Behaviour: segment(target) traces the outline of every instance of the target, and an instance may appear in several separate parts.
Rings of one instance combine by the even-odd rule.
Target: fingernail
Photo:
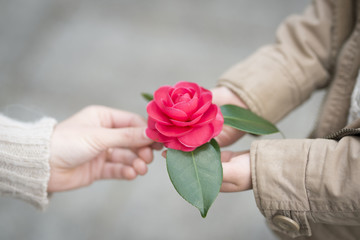
[[[143,132],[144,139],[151,139],[147,136],[146,131],[146,127]]]

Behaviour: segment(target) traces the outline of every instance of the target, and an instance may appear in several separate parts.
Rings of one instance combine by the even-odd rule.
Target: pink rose
[[[219,107],[212,103],[212,93],[208,90],[201,87],[195,83],[185,82],[178,82],[174,87],[170,86],[161,86],[154,94],[154,98],[147,106],[147,111],[149,116],[148,121],[148,127],[146,131],[147,136],[155,141],[163,143],[168,148],[189,152],[206,143],[216,136],[221,132],[223,126],[224,120]]]

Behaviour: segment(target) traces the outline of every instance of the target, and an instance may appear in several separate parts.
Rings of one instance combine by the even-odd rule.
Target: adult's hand
[[[50,179],[48,185],[48,191],[53,192],[69,190],[89,185],[96,180],[105,179],[125,179],[129,180],[133,179],[138,175],[144,175],[147,171],[147,166],[153,159],[153,153],[151,148],[152,140],[145,136],[146,121],[137,114],[109,108],[101,106],[91,106],[84,109],[68,119],[58,124],[54,130],[51,143],[50,172]]]

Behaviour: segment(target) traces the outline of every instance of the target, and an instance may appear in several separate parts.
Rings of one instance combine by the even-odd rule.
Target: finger
[[[222,151],[221,154],[221,161],[224,162],[228,162],[232,160],[234,158],[238,156],[243,155],[248,153],[248,150],[244,151],[237,152],[229,151]]]
[[[245,134],[243,131],[238,130],[226,125],[224,125],[222,130],[220,134],[216,137],[215,136],[215,140],[219,143],[220,147],[222,147],[230,145],[235,142]]]
[[[240,191],[238,186],[232,183],[229,183],[223,182],[220,189],[221,192],[236,192]]]
[[[127,166],[120,163],[115,163],[105,162],[102,172],[102,179],[122,179],[131,180],[136,178],[137,174],[133,167]]]
[[[141,160],[145,165],[151,163],[153,159],[153,153],[150,147],[146,147],[138,149],[136,154],[134,151],[128,149],[116,148],[114,149],[112,148],[108,150],[108,155],[107,160],[111,162],[121,163],[126,165],[129,166],[134,166],[134,163],[136,159]]]
[[[235,152],[229,151],[222,151],[221,154],[221,162],[228,162],[234,157],[240,154]]]
[[[242,191],[247,190],[252,188],[251,172],[250,165],[250,159],[248,151],[247,153],[242,154],[231,159],[231,161],[222,163],[223,171],[223,182],[226,183],[231,183],[237,186],[238,191]]]
[[[164,157],[166,160],[167,152],[166,150],[161,153],[162,157]]]
[[[128,149],[118,148],[112,148],[108,150],[108,152],[107,161],[117,163],[121,163],[128,166],[132,166],[135,159],[139,157],[132,151]]]
[[[146,164],[150,164],[153,160],[153,152],[151,148],[149,147],[142,147],[144,148],[140,148],[137,150],[137,154]]]
[[[145,119],[139,115],[131,112],[104,107],[102,111],[98,112],[100,113],[100,118],[102,121],[102,126],[104,127],[113,128],[134,127],[142,127],[147,125],[147,123]]]
[[[77,124],[83,126],[99,126],[109,128],[133,127],[146,126],[147,124],[144,118],[137,114],[121,110],[111,108],[103,106],[93,105],[95,106],[89,106],[83,109],[69,118],[62,122],[64,124],[68,124],[72,125]]]
[[[240,173],[238,168],[239,168],[238,164],[234,162],[224,162],[222,163],[223,173],[223,182],[235,183],[238,182],[238,179],[241,178]]]
[[[88,139],[90,145],[97,148],[96,150],[105,150],[108,148],[135,148],[142,147],[150,145],[153,141],[146,136],[144,127],[130,127],[128,128],[122,128],[116,129],[102,128],[94,129],[90,135],[90,139]]]
[[[76,119],[80,119],[82,122],[85,117],[88,120],[97,119],[100,125],[100,126],[108,128],[136,127],[141,126],[146,126],[146,122],[144,118],[137,114],[130,112],[122,110],[111,108],[104,106],[95,105],[93,106],[89,106],[84,109],[74,116]]]
[[[138,158],[134,160],[133,167],[137,174],[141,175],[145,175],[147,172],[148,168],[146,164],[142,159]]]

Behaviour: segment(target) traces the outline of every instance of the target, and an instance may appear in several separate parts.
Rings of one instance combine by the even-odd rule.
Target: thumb
[[[122,148],[132,148],[143,147],[149,145],[154,142],[154,141],[147,137],[145,133],[145,127],[129,127],[127,128],[101,128],[94,132],[94,140],[105,148],[121,147]]]

